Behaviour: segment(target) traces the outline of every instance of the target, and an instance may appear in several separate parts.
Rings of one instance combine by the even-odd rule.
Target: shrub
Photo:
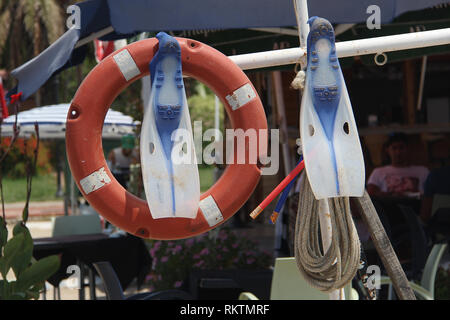
[[[37,140],[34,136],[28,139],[18,138],[14,143],[2,163],[1,169],[3,176],[11,178],[22,178],[27,176],[26,167],[26,163],[32,159],[34,151],[37,146]],[[49,151],[48,147],[41,143],[39,147],[36,169],[32,174],[45,174],[51,172],[51,165],[49,161]],[[11,137],[6,137],[2,138],[1,137],[0,148],[5,151],[11,142]]]
[[[231,231],[229,227],[224,227],[217,231],[216,230],[188,239],[173,241],[159,241],[151,240],[148,242],[150,254],[153,260],[152,269],[146,280],[149,286],[151,291],[155,291],[180,288],[189,275],[189,271],[193,269],[207,270],[252,269],[261,269],[268,268],[272,263],[272,257],[270,253],[259,249],[256,242],[241,234],[238,236],[236,232]]]
[[[33,241],[30,233],[24,222],[18,222],[13,229],[13,236],[7,241],[8,235],[8,231],[6,227],[6,223],[0,216],[0,300],[20,300],[39,299],[40,292],[44,289],[45,281],[59,269],[60,263],[60,258],[56,255],[46,257],[37,261],[33,257]],[[10,281],[6,276],[11,269],[14,273],[15,279]]]

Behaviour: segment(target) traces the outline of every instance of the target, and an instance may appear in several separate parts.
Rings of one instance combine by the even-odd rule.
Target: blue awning
[[[144,31],[149,32],[212,29],[236,29],[266,27],[288,27],[297,25],[292,0],[228,0],[224,1],[196,0],[185,1],[173,0],[158,1],[154,0],[89,0],[75,4],[80,8],[81,16],[80,29],[71,29],[38,56],[21,66],[13,70],[11,74],[18,80],[18,85],[8,92],[8,98],[13,94],[22,92],[21,100],[25,100],[43,85],[50,77],[67,68],[78,64],[83,61],[87,51],[86,45],[76,48],[77,41],[112,26],[113,31],[99,39],[104,40],[113,40],[127,38]],[[448,2],[440,0],[327,0],[308,1],[309,16],[318,16],[323,17],[334,23],[357,23],[364,22],[370,15],[367,11],[368,6],[377,5],[380,9],[381,24],[392,21],[397,16],[405,12],[421,9]]]

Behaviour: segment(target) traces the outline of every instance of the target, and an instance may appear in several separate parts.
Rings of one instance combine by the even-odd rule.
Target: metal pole
[[[70,182],[70,199],[71,215],[76,215],[76,205],[75,188],[75,184],[74,179],[72,174],[71,173]]]
[[[291,157],[289,147],[289,140],[286,120],[284,99],[282,82],[281,73],[280,71],[272,71],[272,82],[274,90],[274,108],[272,108],[273,117],[277,119],[276,123],[277,123],[281,130],[281,144],[283,156],[283,162],[285,173],[287,176],[292,169]],[[283,223],[284,207],[280,211],[279,223],[275,224],[275,236],[277,245],[276,247],[278,251],[281,247],[281,243],[283,235],[284,229],[285,224]],[[276,112],[273,111],[276,109]]]
[[[91,42],[92,41],[96,39],[106,35],[114,31],[114,28],[111,26],[108,27],[103,29],[97,32],[91,34],[85,38],[82,39],[77,42],[74,48],[76,49],[77,48]]]
[[[246,70],[262,68],[275,66],[279,66],[298,63],[303,55],[306,56],[306,50],[296,47],[298,48],[293,48],[276,50],[260,52],[230,56],[229,57],[232,61],[236,63],[241,69]]]
[[[379,37],[349,41],[337,42],[336,47],[337,54],[339,58],[403,50],[450,44],[450,28],[418,32],[388,36]],[[237,64],[241,69],[245,70],[285,65],[298,63],[304,57],[306,57],[306,50],[301,48],[291,48],[230,56],[228,57]]]
[[[306,48],[307,42],[307,38],[310,30],[309,25],[307,22],[309,19],[308,7],[307,2],[306,0],[295,0],[294,6],[296,13],[297,24],[299,29],[299,33],[300,47],[305,48]]]
[[[319,213],[319,221],[321,233],[322,245],[325,254],[331,245],[332,241],[332,232],[333,232],[332,228],[330,211],[328,203],[328,199],[320,199],[319,202],[318,215]],[[330,300],[345,300],[345,296],[344,289],[340,288],[329,293]]]
[[[285,170],[285,175],[286,175],[293,170],[289,147],[289,141],[285,109],[283,90],[281,75],[281,71],[273,71],[272,76],[275,94],[276,107],[279,125],[281,130],[282,138],[281,145],[282,143],[283,158],[283,162]]]
[[[422,59],[422,63],[420,79],[418,96],[417,105],[417,110],[419,111],[421,110],[423,97],[424,83],[426,71],[427,61],[427,56],[423,56]]]
[[[219,99],[218,96],[215,96],[215,104],[214,123],[214,127],[215,131],[214,136],[214,143],[216,146],[214,155],[217,162],[223,161],[222,160],[222,156],[223,156],[221,145],[221,143],[223,143],[221,134],[220,133],[220,112],[221,104]],[[217,177],[216,177],[215,181],[220,177],[219,174],[218,168],[216,165],[215,169],[215,173],[217,173]]]
[[[216,95],[215,98],[215,108],[214,121],[215,135],[215,142],[217,142],[219,138],[218,131],[220,130],[220,126],[219,122],[220,118],[220,102],[218,97]]]

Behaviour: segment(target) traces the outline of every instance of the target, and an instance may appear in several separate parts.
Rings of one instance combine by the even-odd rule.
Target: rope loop
[[[386,64],[388,59],[386,54],[384,53],[377,53],[376,55],[375,53],[374,60],[375,64],[379,66],[382,66]],[[379,56],[380,57],[384,58],[381,60],[379,60]]]
[[[332,235],[332,241],[330,247],[324,253],[320,237],[319,214],[318,210],[319,206],[319,202],[315,198],[306,175],[302,173],[303,177],[299,199],[299,204],[295,228],[294,248],[297,265],[300,272],[308,283],[312,286],[324,292],[330,292],[342,288],[351,281],[358,271],[360,260],[360,241],[351,214],[349,201],[348,197],[328,199],[331,217]]]

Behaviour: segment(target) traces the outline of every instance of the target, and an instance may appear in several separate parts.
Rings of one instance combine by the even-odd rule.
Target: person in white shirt
[[[367,190],[370,196],[408,197],[418,197],[424,193],[424,183],[430,171],[424,166],[410,165],[410,156],[408,150],[408,143],[406,135],[402,133],[397,133],[390,136],[387,145],[387,151],[391,164],[374,169],[369,178],[367,184]]]
[[[126,135],[121,138],[121,147],[116,148],[111,151],[108,156],[108,159],[111,171],[119,183],[126,189],[129,178],[130,170],[130,165],[138,162],[139,156],[137,151],[135,148],[135,140],[134,136],[130,135]]]

